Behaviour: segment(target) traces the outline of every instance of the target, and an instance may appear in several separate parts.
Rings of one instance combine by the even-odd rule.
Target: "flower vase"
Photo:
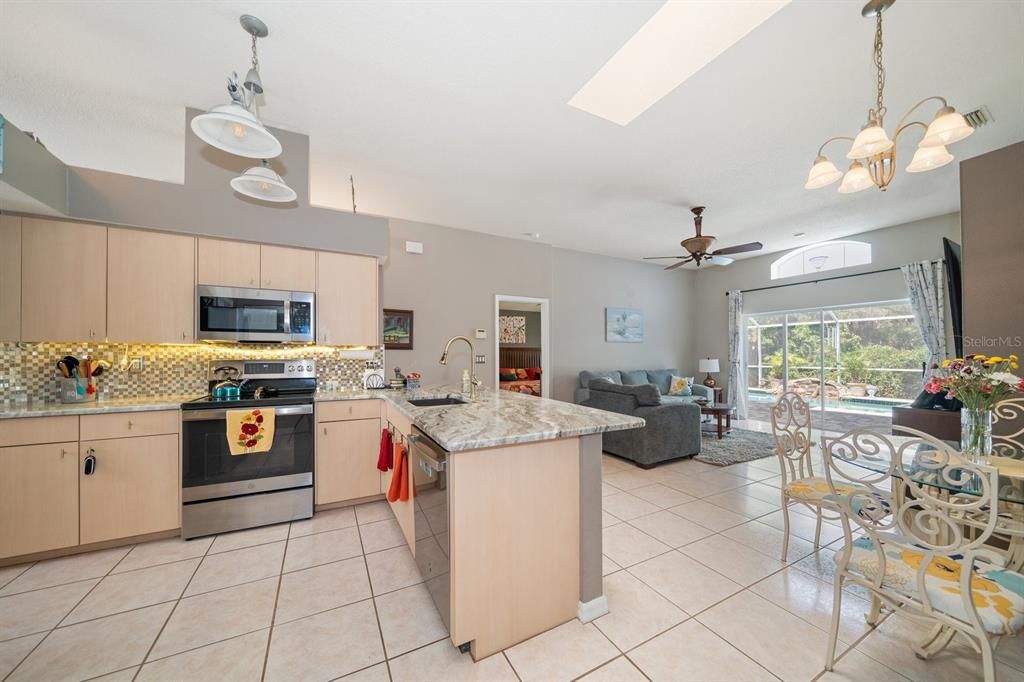
[[[987,463],[992,453],[992,411],[988,409],[971,409],[964,407],[961,411],[961,452],[969,460],[978,463]]]

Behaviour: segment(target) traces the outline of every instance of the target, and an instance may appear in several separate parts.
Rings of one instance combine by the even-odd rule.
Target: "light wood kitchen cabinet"
[[[102,341],[106,335],[107,287],[107,230],[106,226],[32,218],[22,218],[22,281],[21,340],[26,341]]]
[[[85,544],[135,536],[178,528],[180,478],[179,473],[179,444],[177,435],[135,437],[80,442],[78,463],[80,475],[80,543]],[[95,471],[88,476],[85,472],[86,458],[95,456]]]
[[[381,433],[380,418],[319,423],[317,429],[315,480],[315,503],[319,505],[351,500],[381,494],[381,472],[376,468]]]
[[[21,218],[16,216],[0,215],[0,341],[20,341],[21,271]]]
[[[377,258],[321,251],[317,253],[317,307],[316,336],[318,343],[333,345],[378,345],[380,337],[381,312],[379,302]]]
[[[60,443],[0,448],[0,558],[50,550],[77,545],[79,540],[78,442]]]
[[[108,234],[107,312],[108,316],[107,337],[110,342],[145,343],[191,343],[194,338],[195,257],[196,245],[195,237],[138,230],[110,228]]]
[[[260,245],[260,287],[270,289],[311,292],[316,291],[316,252],[310,250],[270,245]]]
[[[205,238],[198,238],[198,283],[203,285],[254,288],[259,287],[260,271],[260,244]]]

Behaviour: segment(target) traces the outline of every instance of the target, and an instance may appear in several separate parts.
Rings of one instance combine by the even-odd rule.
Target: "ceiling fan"
[[[673,270],[691,262],[699,267],[703,263],[722,265],[727,265],[733,262],[729,255],[759,250],[763,248],[762,242],[754,242],[710,251],[716,240],[715,236],[702,235],[702,214],[705,209],[704,205],[690,209],[694,215],[695,235],[679,242],[689,253],[684,255],[661,257],[648,257],[643,260],[668,259],[678,259],[680,261],[663,269],[668,270]]]

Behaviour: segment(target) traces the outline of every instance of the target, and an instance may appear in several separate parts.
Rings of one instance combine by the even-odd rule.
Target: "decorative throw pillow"
[[[513,372],[499,372],[500,381],[507,382],[517,381],[517,374]]]
[[[691,396],[692,394],[693,377],[685,377],[672,376],[671,379],[669,391],[669,395],[674,396]]]
[[[525,369],[520,368],[515,370],[519,380],[528,380],[528,376]]]
[[[535,381],[540,379],[541,375],[541,368],[537,367],[529,367],[525,368],[529,381]]]

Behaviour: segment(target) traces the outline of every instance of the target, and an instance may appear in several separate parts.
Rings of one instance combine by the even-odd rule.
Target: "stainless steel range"
[[[314,423],[313,416],[313,397],[317,386],[314,360],[283,360],[228,360],[211,362],[208,371],[210,395],[182,405],[182,536],[186,539],[205,535],[312,517],[313,512]],[[273,408],[275,417],[275,431],[271,446],[267,451],[232,455],[226,429],[230,410]]]

